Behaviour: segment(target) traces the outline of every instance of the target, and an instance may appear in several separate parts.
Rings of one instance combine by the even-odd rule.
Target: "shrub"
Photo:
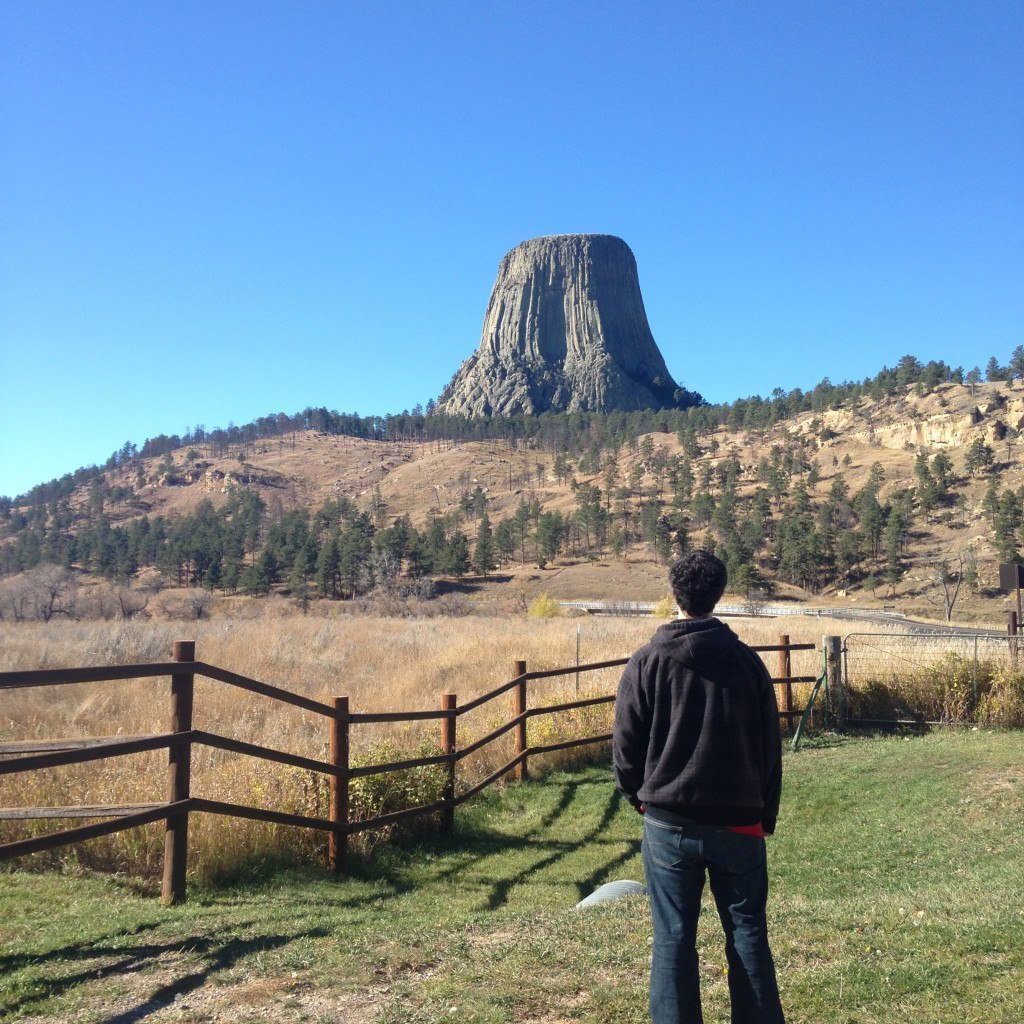
[[[912,717],[924,721],[939,721],[949,723],[973,723],[1001,727],[1024,727],[1024,673],[1002,668],[992,661],[979,660],[976,667],[972,658],[954,654],[946,654],[933,663],[913,671],[902,668],[886,678],[874,678],[852,691],[850,711],[853,717],[875,718]]]
[[[367,820],[390,812],[432,803],[441,799],[447,777],[445,765],[430,765],[356,778],[350,782],[350,821]],[[423,742],[413,752],[391,739],[385,739],[372,744],[365,754],[352,760],[351,767],[357,767],[439,755],[442,749],[434,743]],[[359,845],[366,851],[387,841],[393,834],[397,825],[359,833]],[[403,832],[415,827],[415,822],[435,824],[425,817],[404,824]]]
[[[541,593],[530,605],[528,611],[528,617],[548,619],[560,617],[562,614],[562,609],[560,603],[546,593]]]
[[[1020,673],[998,671],[991,678],[990,685],[984,694],[979,694],[979,701],[977,709],[977,720],[987,725],[1018,728],[1024,726],[1024,674]]]

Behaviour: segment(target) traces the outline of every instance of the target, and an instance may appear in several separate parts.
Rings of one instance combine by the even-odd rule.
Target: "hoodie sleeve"
[[[764,681],[762,700],[762,728],[765,775],[762,826],[766,834],[774,833],[779,809],[782,779],[782,751],[780,721],[774,683],[758,657],[757,662],[761,665]]]
[[[641,675],[638,656],[634,655],[626,666],[619,684],[615,704],[613,735],[613,763],[616,788],[637,809],[640,804],[637,794],[643,783],[650,732],[650,716],[641,686]]]

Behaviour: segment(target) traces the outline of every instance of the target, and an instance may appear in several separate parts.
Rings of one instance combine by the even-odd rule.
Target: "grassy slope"
[[[640,877],[638,819],[610,790],[607,768],[597,767],[488,795],[460,814],[457,838],[392,853],[340,883],[313,872],[256,880],[249,887],[197,892],[187,906],[167,910],[115,880],[22,874],[0,875],[0,1014],[43,1020],[310,1020],[362,1022],[644,1021],[649,928],[643,903],[633,901],[580,915],[569,912],[580,896],[609,878]],[[770,844],[774,943],[788,1020],[798,1022],[1019,1022],[1024,950],[1024,808],[1021,734],[966,733],[907,740],[852,741],[788,756],[781,830]],[[703,926],[702,955],[707,1021],[728,1020],[722,952],[711,907]]]

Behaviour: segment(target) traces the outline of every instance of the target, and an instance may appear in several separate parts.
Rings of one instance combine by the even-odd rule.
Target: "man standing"
[[[654,1024],[702,1024],[696,934],[706,871],[725,934],[733,1024],[783,1024],[784,1020],[767,933],[766,908],[768,885],[765,836],[774,832],[781,790],[781,740],[774,686],[760,658],[711,613],[726,589],[726,565],[708,551],[689,551],[671,567],[669,578],[681,616],[658,629],[651,641],[633,655],[622,676],[615,705],[613,760],[617,788],[644,817],[643,857],[654,932],[649,1006]]]

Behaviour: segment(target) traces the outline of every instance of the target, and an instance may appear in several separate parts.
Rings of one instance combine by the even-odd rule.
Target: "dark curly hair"
[[[704,550],[692,550],[684,555],[673,564],[668,574],[674,598],[679,607],[692,616],[701,616],[710,614],[724,593],[728,579],[726,565],[711,552]]]

